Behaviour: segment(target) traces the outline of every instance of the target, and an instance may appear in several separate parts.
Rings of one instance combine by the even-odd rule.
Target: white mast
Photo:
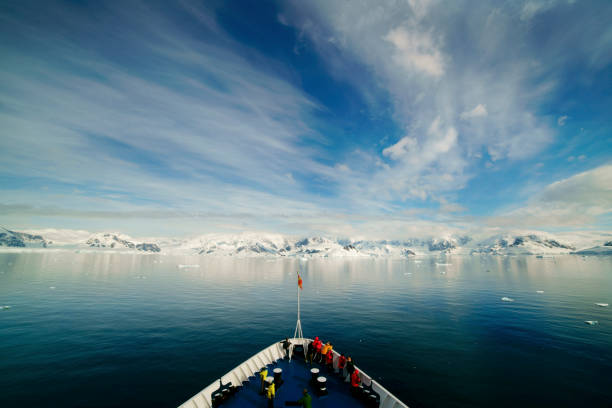
[[[295,330],[294,334],[294,338],[303,338],[303,334],[301,325],[300,316],[300,293],[299,278],[300,280],[299,274],[299,270],[298,272],[298,276],[297,295],[297,321]]]

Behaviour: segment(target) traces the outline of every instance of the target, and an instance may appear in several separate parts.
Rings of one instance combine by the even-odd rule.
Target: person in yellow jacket
[[[261,369],[260,374],[261,383],[260,394],[264,394],[265,384],[266,379],[268,375],[268,372],[267,367],[265,367]]]
[[[275,385],[272,377],[268,377],[268,383],[269,383],[267,391],[268,407],[269,408],[273,408],[274,404],[275,392]]]
[[[321,363],[324,364],[326,360],[327,354],[328,352],[332,350],[333,346],[330,342],[327,342],[323,347],[321,353],[322,357],[321,359]]]

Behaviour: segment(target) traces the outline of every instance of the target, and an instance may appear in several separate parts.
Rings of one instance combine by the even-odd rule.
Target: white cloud
[[[486,109],[486,106],[482,104],[478,104],[475,108],[469,111],[463,112],[460,114],[460,118],[465,120],[467,119],[481,117],[487,116],[488,113]]]
[[[531,198],[527,205],[501,214],[488,220],[489,225],[504,226],[535,227],[580,227],[597,224],[601,217],[609,216],[612,212],[612,165],[605,165],[550,184],[542,189],[542,191]]]
[[[335,168],[339,170],[339,171],[346,172],[350,171],[350,168],[345,164],[339,163],[341,164],[336,164]]]
[[[387,156],[394,160],[399,159],[407,154],[408,154],[416,149],[418,144],[416,139],[406,136],[401,139],[395,144],[384,149],[383,151],[383,155]]]
[[[398,27],[388,32],[384,39],[394,45],[395,49],[393,57],[394,62],[407,70],[413,70],[435,77],[441,77],[444,73],[444,67],[442,54],[436,46],[430,34],[416,31],[408,32],[405,27]]]
[[[532,111],[539,101],[555,89],[556,83],[552,75],[534,85],[531,77],[538,73],[532,55],[515,53],[511,57],[504,51],[517,40],[517,14],[487,3],[478,3],[466,11],[458,5],[431,1],[405,3],[386,0],[347,4],[320,0],[309,2],[290,2],[283,11],[286,22],[298,28],[302,37],[311,43],[341,80],[350,82],[361,91],[367,101],[376,99],[372,97],[374,85],[368,78],[375,76],[375,85],[385,88],[382,94],[393,103],[393,116],[398,127],[405,129],[403,137],[384,146],[379,152],[387,164],[370,167],[370,163],[382,163],[373,153],[372,160],[349,162],[352,171],[363,176],[358,179],[341,179],[342,194],[351,197],[371,197],[393,200],[417,197],[433,199],[462,188],[475,173],[467,171],[474,152],[488,151],[494,161],[508,160],[513,161],[529,159],[552,142],[554,134],[547,121],[539,118]],[[367,67],[366,73],[354,74],[355,60]],[[437,119],[440,126],[440,132],[432,132],[430,128]],[[326,39],[331,37],[340,39],[332,45]],[[465,46],[456,47],[458,41]]]
[[[573,4],[577,0],[527,0],[523,5],[521,12],[521,20],[529,20],[539,14],[547,11],[562,4],[566,4],[569,5]]]

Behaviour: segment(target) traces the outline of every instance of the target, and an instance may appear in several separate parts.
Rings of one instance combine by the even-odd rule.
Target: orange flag
[[[302,279],[299,274],[299,271],[298,273],[298,285],[300,289],[303,289],[302,284]]]

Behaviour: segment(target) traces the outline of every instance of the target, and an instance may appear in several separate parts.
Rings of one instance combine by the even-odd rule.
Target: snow
[[[374,258],[411,259],[427,255],[439,255],[436,265],[440,267],[451,266],[443,259],[447,254],[466,255],[536,255],[542,258],[571,253],[580,255],[601,254],[612,255],[612,247],[603,244],[611,240],[612,234],[605,232],[583,232],[555,234],[533,231],[511,231],[487,236],[480,232],[473,235],[449,235],[427,238],[409,238],[402,240],[372,240],[314,236],[303,237],[261,232],[250,232],[235,234],[208,234],[185,238],[134,238],[120,232],[104,232],[94,233],[80,230],[45,229],[41,230],[27,230],[28,234],[42,236],[47,245],[44,250],[22,238],[26,245],[21,247],[2,246],[2,251],[49,250],[71,249],[78,251],[147,252],[160,252],[168,254],[211,256],[252,257],[291,257],[305,261],[315,258]]]
[[[612,246],[597,246],[595,247],[589,248],[574,252],[574,254],[581,255],[612,255]]]

